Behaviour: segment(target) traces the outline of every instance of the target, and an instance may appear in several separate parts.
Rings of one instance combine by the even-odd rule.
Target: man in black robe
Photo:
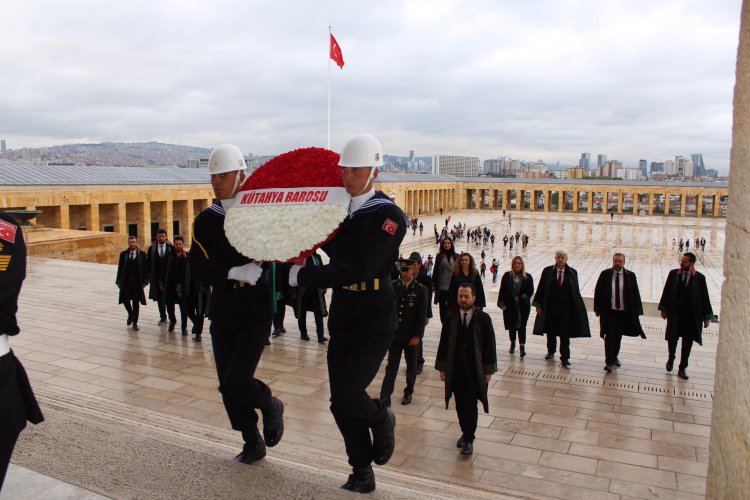
[[[160,318],[158,325],[164,325],[167,321],[167,313],[169,313],[170,326],[173,330],[176,319],[173,304],[170,311],[168,311],[165,296],[164,279],[166,268],[166,264],[169,257],[174,251],[173,245],[167,241],[167,231],[162,228],[157,231],[156,240],[149,248],[147,255],[149,267],[149,281],[150,285],[149,294],[149,298],[157,302]]]
[[[658,307],[661,312],[661,317],[667,320],[665,339],[668,343],[668,351],[669,355],[665,370],[672,372],[678,340],[682,339],[680,363],[678,367],[678,376],[684,380],[689,380],[686,370],[690,353],[694,341],[702,345],[702,325],[704,329],[714,317],[708,293],[705,276],[695,269],[696,256],[690,252],[682,254],[680,261],[680,267],[669,272]]]
[[[612,268],[602,271],[595,286],[594,309],[596,316],[600,318],[600,336],[605,340],[605,371],[611,372],[613,367],[621,365],[618,357],[623,335],[646,338],[640,323],[639,316],[643,314],[642,303],[635,273],[624,268],[625,260],[625,255],[619,252],[614,254]]]
[[[133,331],[138,331],[139,307],[146,304],[144,289],[148,282],[146,274],[147,264],[146,254],[138,248],[136,236],[129,236],[128,241],[128,249],[122,251],[119,257],[116,284],[119,289],[119,303],[123,304],[128,314],[127,325],[132,325]]]

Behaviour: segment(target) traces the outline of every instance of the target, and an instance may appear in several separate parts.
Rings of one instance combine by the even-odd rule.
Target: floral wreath
[[[303,148],[282,154],[263,165],[244,181],[226,215],[224,229],[229,242],[242,254],[255,260],[283,262],[303,260],[333,238],[348,212],[350,196],[344,188],[338,154],[324,148]]]

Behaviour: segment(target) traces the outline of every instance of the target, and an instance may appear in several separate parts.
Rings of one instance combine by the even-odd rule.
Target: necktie
[[[467,313],[465,312],[463,316],[463,327],[466,328],[467,328]]]
[[[620,273],[618,272],[616,273],[615,282],[615,307],[616,311],[621,309],[620,293]]]
[[[160,257],[163,257],[164,253],[164,246],[160,245],[159,248],[159,253]]]
[[[130,256],[131,260],[135,260],[135,252],[131,252]]]
[[[686,288],[688,281],[688,274],[689,273],[685,272],[683,274],[683,286],[685,286]]]
[[[558,287],[561,287],[563,282],[563,271],[558,271]]]

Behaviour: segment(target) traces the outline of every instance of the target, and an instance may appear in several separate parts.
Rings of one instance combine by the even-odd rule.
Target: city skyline
[[[77,0],[65,3],[10,0],[2,7],[7,23],[0,34],[4,70],[0,78],[0,135],[12,149],[84,142],[162,142],[210,147],[228,141],[258,155],[283,152],[302,146],[325,146],[328,55],[327,25],[332,25],[346,62],[342,70],[332,65],[334,151],[354,134],[367,131],[379,137],[385,151],[404,156],[410,149],[426,155],[455,154],[494,158],[502,156],[576,165],[582,152],[603,153],[630,166],[701,152],[706,166],[727,173],[731,143],[732,95],[739,24],[739,1],[729,0],[709,5],[699,2],[543,2],[530,5],[497,5],[493,2],[385,2],[369,6],[330,0],[313,6],[301,2],[273,5],[257,2],[194,3],[134,2],[105,9],[97,3]],[[683,36],[675,38],[672,31],[678,25]]]

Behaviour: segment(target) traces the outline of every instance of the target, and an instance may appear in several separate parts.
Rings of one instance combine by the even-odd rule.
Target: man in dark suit
[[[401,279],[393,280],[392,284],[396,295],[396,302],[398,309],[398,329],[394,337],[388,352],[388,359],[383,382],[381,388],[380,397],[386,405],[390,406],[395,381],[403,351],[406,362],[406,386],[401,404],[406,405],[411,403],[416,379],[419,345],[424,334],[428,299],[426,287],[416,280],[414,276],[416,260],[406,259],[400,259],[400,266]]]
[[[625,255],[619,252],[614,254],[612,268],[602,271],[595,286],[594,309],[596,316],[600,318],[600,336],[605,340],[605,371],[611,372],[614,365],[620,367],[620,362],[618,358],[623,335],[646,338],[638,317],[643,314],[642,304],[635,274],[624,268],[625,260]]]
[[[139,307],[146,304],[144,289],[148,282],[146,274],[147,263],[146,254],[138,249],[136,236],[129,236],[128,241],[128,248],[120,253],[116,281],[119,291],[119,303],[123,304],[128,314],[127,325],[132,325],[133,331],[138,331]]]
[[[428,265],[423,265],[422,258],[418,252],[412,252],[409,257],[409,259],[415,261],[413,273],[415,280],[424,285],[427,291],[427,296],[425,328],[433,316],[432,310],[433,290],[433,284],[432,279],[428,274]],[[425,360],[423,354],[423,342],[420,340],[418,348],[418,357],[416,374],[418,375],[422,373]]]
[[[160,318],[159,325],[167,324],[167,310],[165,298],[165,293],[164,280],[167,260],[174,251],[174,247],[167,240],[167,231],[162,228],[157,231],[156,240],[149,248],[147,256],[149,267],[149,281],[150,285],[149,298],[157,302],[159,311]],[[172,330],[176,321],[174,310],[174,306],[172,306],[169,317]]]
[[[440,379],[445,382],[445,400],[447,409],[451,395],[455,396],[456,409],[462,434],[457,443],[462,455],[471,455],[478,421],[477,400],[482,402],[484,412],[488,414],[488,384],[493,374],[497,372],[496,341],[490,315],[473,306],[476,298],[474,286],[467,282],[458,287],[458,310],[452,311],[443,326],[437,354],[435,367],[440,373]]]
[[[568,254],[562,250],[557,250],[555,254],[555,265],[544,268],[539,283],[532,305],[536,308],[537,315],[535,320],[533,334],[538,335],[547,334],[547,351],[546,360],[553,360],[557,349],[557,337],[560,337],[560,360],[563,367],[570,367],[570,339],[580,337],[590,337],[590,330],[584,302],[581,296],[577,276],[577,270],[567,265]]]
[[[28,377],[21,363],[10,347],[9,338],[20,333],[16,317],[18,306],[18,299],[26,271],[26,248],[21,227],[11,215],[0,212],[0,490],[1,490],[15,444],[22,430],[26,427],[27,421],[37,424],[44,420],[30,385]]]
[[[181,332],[182,336],[187,336],[187,321],[189,316],[195,327],[196,321],[195,316],[192,311],[188,306],[186,296],[183,292],[184,284],[186,277],[188,262],[188,255],[184,248],[184,238],[177,234],[174,238],[174,252],[168,255],[163,281],[164,285],[164,300],[168,311],[175,312],[175,305],[179,306],[181,322]],[[175,326],[173,322],[170,323],[168,332],[173,332]]]
[[[696,256],[688,251],[681,256],[679,268],[669,272],[658,307],[661,312],[661,317],[667,320],[665,339],[668,343],[669,356],[666,366],[667,372],[672,372],[678,340],[682,338],[681,357],[677,375],[685,381],[689,378],[686,371],[693,342],[702,345],[702,327],[707,327],[710,321],[714,317],[708,293],[705,276],[695,269]]]

